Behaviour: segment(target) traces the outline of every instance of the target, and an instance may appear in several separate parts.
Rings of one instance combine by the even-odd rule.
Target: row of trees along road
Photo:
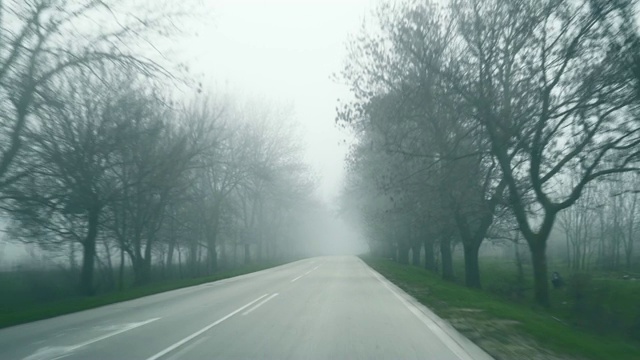
[[[144,19],[120,11],[125,2],[45,0],[0,2],[0,101],[3,109],[0,121],[0,205],[11,220],[7,229],[12,239],[34,244],[53,254],[67,254],[72,268],[80,247],[79,291],[84,294],[95,293],[96,268],[103,269],[103,289],[125,284],[126,264],[131,264],[135,285],[150,282],[154,265],[162,264],[168,272],[186,255],[187,273],[193,277],[212,273],[219,267],[218,260],[236,263],[240,246],[245,260],[291,256],[297,240],[287,235],[311,201],[312,184],[301,158],[289,112],[262,104],[227,100],[215,100],[193,90],[193,96],[180,92],[180,99],[163,89],[176,89],[177,78],[164,67],[145,56],[144,45],[157,33],[167,36],[178,13],[147,11]],[[92,26],[102,20],[117,27]],[[234,252],[229,261],[228,249]]]
[[[372,249],[384,252],[398,248],[400,261],[407,262],[411,247],[415,258],[424,245],[426,267],[434,268],[434,244],[439,244],[443,277],[452,279],[451,242],[457,238],[464,248],[466,285],[480,288],[478,249],[485,238],[517,229],[528,245],[533,260],[535,301],[549,307],[546,253],[549,236],[558,216],[578,202],[589,187],[622,173],[637,173],[640,147],[640,45],[636,17],[637,1],[579,0],[453,0],[445,7],[436,2],[409,0],[380,6],[375,16],[363,24],[362,32],[349,43],[350,54],[340,78],[351,87],[353,98],[338,107],[338,123],[353,130],[357,137],[349,161],[349,189],[345,196],[361,210],[363,220],[368,226]],[[622,184],[626,190],[633,190],[633,180]]]

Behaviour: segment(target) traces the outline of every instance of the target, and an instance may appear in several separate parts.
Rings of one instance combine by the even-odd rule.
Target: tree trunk
[[[105,240],[103,243],[105,251],[106,259],[106,270],[107,286],[109,292],[115,288],[115,274],[114,274],[112,258],[111,253],[111,249],[107,242]]]
[[[175,249],[175,244],[176,242],[172,235],[172,239],[170,240],[167,254],[166,265],[168,272],[169,277],[172,277],[173,273],[173,268],[172,270],[173,262],[173,257]]]
[[[481,288],[481,284],[479,264],[479,243],[475,243],[471,244],[467,242],[463,242],[464,255],[465,267],[465,283],[467,287],[472,288]]]
[[[69,256],[71,273],[75,273],[76,269],[77,271],[76,254],[76,243],[75,241],[70,243],[70,252]]]
[[[217,271],[218,265],[217,240],[217,234],[218,228],[217,224],[218,220],[217,217],[220,212],[216,211],[216,217],[213,222],[207,230],[208,231],[207,238],[207,265],[206,269],[208,275],[212,274]]]
[[[134,284],[137,286],[148,284],[150,281],[150,271],[151,273],[150,259],[137,258],[132,261],[133,265],[134,275]]]
[[[436,271],[436,264],[434,247],[434,243],[432,239],[425,238],[423,242],[425,251],[424,254],[424,265],[426,270]]]
[[[534,298],[537,303],[545,307],[550,307],[549,295],[548,272],[546,258],[546,241],[542,241],[536,238],[530,245],[534,275]]]
[[[633,194],[633,201],[630,210],[630,219],[627,220],[628,224],[627,233],[627,246],[625,250],[626,260],[626,264],[627,270],[631,270],[632,266],[633,241],[634,234],[634,230],[636,210],[637,194]]]
[[[152,246],[150,245],[156,242],[149,238],[147,244],[145,248],[145,256],[143,260],[143,284],[147,284],[151,281],[152,269],[151,264],[152,256],[151,252]]]
[[[93,284],[94,268],[96,252],[96,240],[98,232],[98,224],[100,211],[96,208],[89,209],[88,218],[88,231],[85,239],[83,243],[83,256],[82,265],[79,288],[81,294],[90,296],[94,294]]]
[[[181,249],[179,246],[177,250],[178,256],[178,268],[179,278],[183,279],[182,261],[182,254]]]
[[[514,245],[515,250],[515,254],[517,270],[517,282],[521,287],[524,283],[525,278],[524,275],[524,270],[522,261],[519,249],[519,246],[516,239],[515,247]]]
[[[191,242],[188,253],[187,263],[190,274],[188,274],[192,277],[196,277],[198,274],[198,265],[199,257],[198,250],[199,246],[197,241],[191,241]]]
[[[453,281],[454,279],[453,263],[452,259],[451,242],[451,236],[446,236],[441,239],[440,245],[440,249],[442,261],[442,279],[449,281]]]
[[[125,251],[123,247],[120,250],[120,256],[119,277],[119,282],[118,287],[120,291],[122,291],[124,287],[124,277],[125,257]]]
[[[567,266],[568,268],[572,268],[571,255],[571,251],[569,235],[569,231],[565,231],[565,235],[566,251],[566,258]]]
[[[168,276],[173,278],[174,273],[172,268],[173,264],[173,259],[175,248],[176,242],[175,215],[175,210],[172,211],[172,216],[169,217],[169,234],[170,238],[166,262],[166,266],[168,270]]]
[[[151,244],[154,242],[149,238],[146,245],[144,249],[144,254],[138,249],[134,251],[135,255],[131,260],[132,260],[134,275],[134,284],[137,286],[148,284],[151,280]],[[140,239],[135,242],[140,244]]]
[[[209,274],[213,274],[217,269],[218,264],[217,261],[217,252],[215,244],[215,241],[209,243],[209,245],[207,253],[207,273]]]

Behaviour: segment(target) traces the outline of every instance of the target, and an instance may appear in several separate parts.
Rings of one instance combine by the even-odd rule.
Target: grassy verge
[[[482,291],[469,289],[440,279],[437,275],[417,267],[401,265],[385,259],[363,257],[364,261],[391,281],[448,321],[461,332],[497,359],[564,359],[568,358],[599,359],[640,359],[640,346],[613,336],[600,336],[580,330],[557,320],[550,312],[534,308],[527,304],[517,304]]]
[[[89,297],[72,297],[45,304],[29,303],[25,305],[0,307],[0,328],[57,316],[138,298],[154,294],[215,281],[254,272],[284,264],[283,262],[244,266],[236,269],[221,272],[205,277],[160,282],[138,287],[130,288],[120,292],[115,292]]]

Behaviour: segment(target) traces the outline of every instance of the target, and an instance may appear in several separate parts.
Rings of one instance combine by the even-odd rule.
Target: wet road
[[[426,359],[449,360],[491,359],[488,355],[443,322],[356,257],[345,256],[312,258],[247,275],[165,293],[46,320],[0,330],[0,359],[139,359],[143,360],[166,359]]]

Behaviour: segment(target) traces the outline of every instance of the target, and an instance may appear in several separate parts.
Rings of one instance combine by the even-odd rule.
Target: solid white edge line
[[[267,302],[278,295],[278,293],[275,293],[263,300],[242,314],[243,316],[247,315]]]
[[[260,300],[267,296],[269,294],[265,294],[237,309],[223,317],[213,323],[194,333],[177,342],[156,354],[146,359],[147,360],[156,360],[179,347],[184,344],[224,321]]]
[[[388,284],[395,286],[385,278],[363,262],[371,274],[379,281],[411,312],[423,323],[461,360],[474,360],[472,356],[467,352],[465,348],[449,335],[446,332],[439,324],[425,314],[413,304],[408,301]],[[487,353],[489,360],[491,357]]]

